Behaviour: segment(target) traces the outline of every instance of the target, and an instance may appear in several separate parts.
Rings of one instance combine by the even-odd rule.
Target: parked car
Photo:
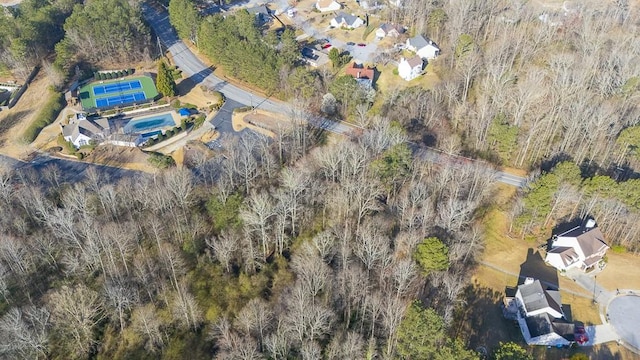
[[[332,45],[327,43],[328,44],[324,44],[322,47],[322,49],[327,49],[331,47],[332,47]]]
[[[574,336],[575,340],[578,344],[582,345],[588,342],[589,338],[584,327],[579,325],[575,327],[575,331]]]
[[[353,46],[356,44],[353,42],[347,42],[346,45],[349,46]]]
[[[358,46],[360,47],[364,47],[368,44],[363,43],[359,43]]]

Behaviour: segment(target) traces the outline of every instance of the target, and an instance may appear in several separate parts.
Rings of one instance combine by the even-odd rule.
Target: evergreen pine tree
[[[176,86],[172,76],[170,70],[164,61],[160,61],[158,67],[156,83],[157,88],[159,92],[166,96],[171,97],[176,95]]]

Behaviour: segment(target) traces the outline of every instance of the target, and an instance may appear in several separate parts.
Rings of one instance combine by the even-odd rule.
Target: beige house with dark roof
[[[604,256],[609,247],[604,240],[604,236],[600,230],[593,219],[589,219],[585,225],[576,227],[555,237],[552,241],[551,248],[547,251],[545,262],[559,270],[564,271],[574,268],[578,268],[583,271],[589,271],[601,263]]]
[[[398,64],[398,75],[405,80],[408,81],[412,80],[419,76],[422,72],[424,63],[421,57],[416,55],[412,58],[408,59],[402,58]]]

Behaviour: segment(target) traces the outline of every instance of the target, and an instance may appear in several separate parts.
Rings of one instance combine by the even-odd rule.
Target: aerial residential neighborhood
[[[640,7],[636,2],[561,1],[285,0],[87,0],[0,0],[0,347],[0,359],[358,359],[527,360],[638,359],[640,311],[640,122],[637,31]]]

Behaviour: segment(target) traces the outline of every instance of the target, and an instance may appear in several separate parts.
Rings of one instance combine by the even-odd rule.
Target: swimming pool
[[[139,133],[144,132],[149,130],[162,128],[168,126],[175,126],[175,121],[170,113],[166,113],[149,117],[135,119],[128,122],[124,127],[124,133],[128,134],[135,133]]]

